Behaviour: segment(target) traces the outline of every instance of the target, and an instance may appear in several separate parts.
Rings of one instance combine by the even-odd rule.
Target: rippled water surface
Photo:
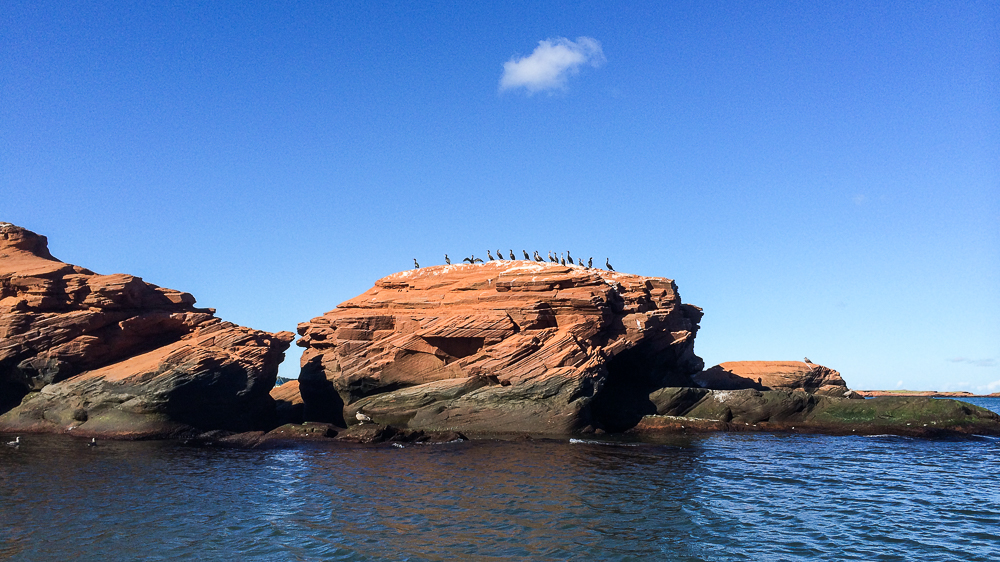
[[[554,441],[478,442],[441,445],[305,448],[263,451],[189,448],[172,443],[105,443],[89,449],[84,441],[58,436],[24,436],[22,447],[0,449],[0,557],[16,560],[131,560],[135,559],[314,560],[575,559],[626,560],[1000,560],[1000,441],[994,439],[926,440],[891,437],[721,434],[656,444],[601,443]]]

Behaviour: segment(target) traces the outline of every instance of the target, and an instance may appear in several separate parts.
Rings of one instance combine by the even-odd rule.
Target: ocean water
[[[171,442],[105,442],[91,449],[85,441],[61,436],[24,436],[21,448],[0,447],[0,560],[473,560],[853,560],[1000,561],[1000,440],[982,437],[941,440],[877,437],[740,433],[673,439],[652,443],[551,440],[483,441],[439,445],[309,446],[277,450],[237,450],[187,447]],[[978,399],[979,404],[1000,410],[1000,399]]]

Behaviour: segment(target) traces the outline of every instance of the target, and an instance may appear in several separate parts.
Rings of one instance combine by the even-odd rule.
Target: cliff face
[[[647,396],[655,388],[693,384],[690,377],[704,367],[692,349],[702,311],[682,303],[672,280],[527,261],[505,261],[474,265],[439,266],[401,272],[379,280],[372,289],[318,318],[299,325],[299,345],[305,347],[299,381],[308,420],[354,423],[358,411],[375,421],[413,429],[496,432],[565,433],[592,427],[615,431],[627,428],[656,409]]]
[[[129,274],[99,275],[87,269],[58,261],[49,253],[45,237],[8,223],[0,223],[0,414],[0,431],[64,431],[113,437],[149,437],[165,435],[185,427],[242,430],[265,426],[274,420],[274,404],[268,393],[274,384],[278,366],[293,336],[290,332],[272,334],[237,326],[214,317],[214,310],[195,308],[192,295],[158,287]]]

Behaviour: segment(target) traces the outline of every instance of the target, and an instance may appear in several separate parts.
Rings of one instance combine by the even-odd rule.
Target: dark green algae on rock
[[[657,413],[645,416],[630,432],[643,435],[719,431],[785,431],[841,435],[854,434],[869,435],[886,434],[935,437],[967,434],[1000,435],[1000,415],[987,409],[957,400],[922,397],[880,397],[869,399],[825,396],[797,391],[760,391],[751,389],[724,391],[683,387],[662,388],[650,394],[650,401],[657,407]]]

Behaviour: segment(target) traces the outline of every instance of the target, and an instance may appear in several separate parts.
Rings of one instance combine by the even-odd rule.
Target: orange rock
[[[274,403],[268,394],[275,381],[277,367],[294,336],[288,332],[272,334],[238,326],[214,318],[214,310],[195,308],[192,295],[158,287],[128,274],[103,275],[59,261],[49,253],[45,237],[8,223],[0,223],[0,414],[1,431],[67,431],[111,437],[158,437],[190,426],[206,429],[249,430],[274,422]]]
[[[721,363],[696,375],[693,380],[701,387],[717,390],[753,389],[760,390],[795,390],[824,395],[843,396],[849,391],[839,372],[820,365],[810,364],[800,361],[737,361]]]
[[[431,431],[565,433],[590,427],[617,430],[635,423],[652,404],[646,399],[650,390],[667,385],[691,384],[690,376],[704,367],[692,349],[702,309],[682,303],[673,280],[528,261],[505,261],[474,265],[435,266],[397,273],[379,280],[373,288],[320,317],[299,325],[299,345],[305,347],[299,380],[308,420],[355,423],[358,411],[378,422]]]

